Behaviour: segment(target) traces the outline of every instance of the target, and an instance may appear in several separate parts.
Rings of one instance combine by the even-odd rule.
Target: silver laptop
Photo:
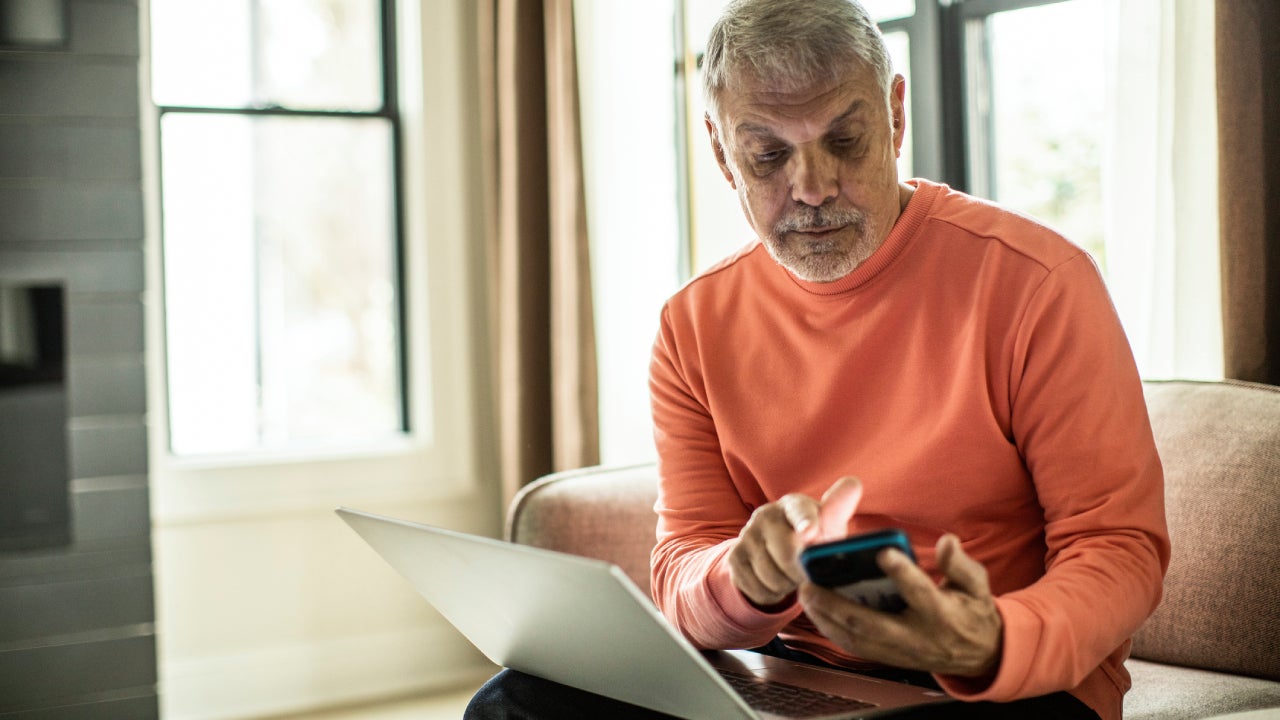
[[[342,508],[336,512],[450,622],[495,664],[668,714],[687,719],[874,718],[908,707],[950,701],[942,692],[742,651],[699,652],[674,629],[619,567],[608,563]]]

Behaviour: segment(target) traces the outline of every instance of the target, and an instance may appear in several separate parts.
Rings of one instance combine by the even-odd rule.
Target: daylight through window
[[[392,3],[375,0],[246,0],[212,3],[151,0],[153,98],[159,110],[169,437],[175,455],[200,455],[344,446],[405,432],[398,189],[398,129],[391,45]]]

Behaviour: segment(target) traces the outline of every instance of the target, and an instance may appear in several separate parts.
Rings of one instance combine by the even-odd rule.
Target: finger
[[[752,548],[749,543],[740,543],[729,556],[730,576],[735,587],[754,603],[763,606],[775,604],[792,591],[796,585],[773,562],[766,550],[762,548]]]
[[[784,535],[776,534],[766,537],[766,548],[769,554],[771,563],[787,580],[787,592],[793,591],[806,576],[799,559],[802,543],[798,533],[790,532]]]
[[[908,606],[917,612],[927,616],[932,616],[938,614],[941,593],[930,577],[902,551],[890,548],[880,552],[876,559],[878,565],[885,574],[892,579]]]
[[[823,496],[819,511],[822,539],[840,539],[847,535],[849,523],[855,513],[863,494],[863,486],[858,478],[846,476],[839,479],[829,488]]]
[[[781,594],[787,594],[793,591],[805,575],[798,559],[801,543],[796,532],[783,518],[778,517],[762,525],[761,531],[755,537],[759,553],[753,560],[753,565],[759,577],[773,590]]]
[[[799,541],[785,514],[782,503],[773,503],[758,508],[740,534],[740,538],[729,556],[731,576],[736,587],[755,603],[766,605],[776,603],[795,589],[803,574],[798,562]]]
[[[786,520],[796,535],[808,542],[815,533],[819,532],[820,525],[819,504],[812,498],[796,492],[785,496],[777,501],[778,506],[782,509]]]
[[[878,612],[807,581],[800,586],[799,599],[803,603],[805,615],[810,618],[821,634],[848,652],[864,659],[905,668],[925,669],[922,663],[929,655],[927,646],[917,633],[913,633],[900,617]]]
[[[981,597],[990,596],[989,578],[984,566],[965,553],[957,536],[953,534],[946,534],[936,543],[939,568],[950,585],[960,589],[971,596]]]
[[[868,633],[865,622],[868,609],[831,590],[807,581],[799,587],[798,597],[804,608],[804,613],[814,624],[822,635],[833,641],[839,646],[851,651],[865,643]]]

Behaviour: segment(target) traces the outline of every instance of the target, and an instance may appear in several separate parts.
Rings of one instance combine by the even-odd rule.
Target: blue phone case
[[[811,546],[802,551],[800,560],[811,580],[815,583],[832,589],[844,596],[878,610],[889,612],[902,612],[907,606],[894,582],[882,572],[875,560],[881,550],[892,547],[902,551],[914,562],[915,557],[905,532],[897,529],[885,529]]]

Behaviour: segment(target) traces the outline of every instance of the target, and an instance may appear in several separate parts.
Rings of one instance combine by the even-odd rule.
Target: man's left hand
[[[964,553],[957,536],[947,534],[937,544],[938,564],[945,580],[938,586],[899,550],[884,550],[877,559],[882,569],[896,583],[909,608],[895,615],[876,611],[807,581],[800,587],[800,598],[806,613],[822,633],[840,647],[862,659],[915,670],[974,678],[994,676],[999,664],[1003,623],[992,596],[985,567]]]

